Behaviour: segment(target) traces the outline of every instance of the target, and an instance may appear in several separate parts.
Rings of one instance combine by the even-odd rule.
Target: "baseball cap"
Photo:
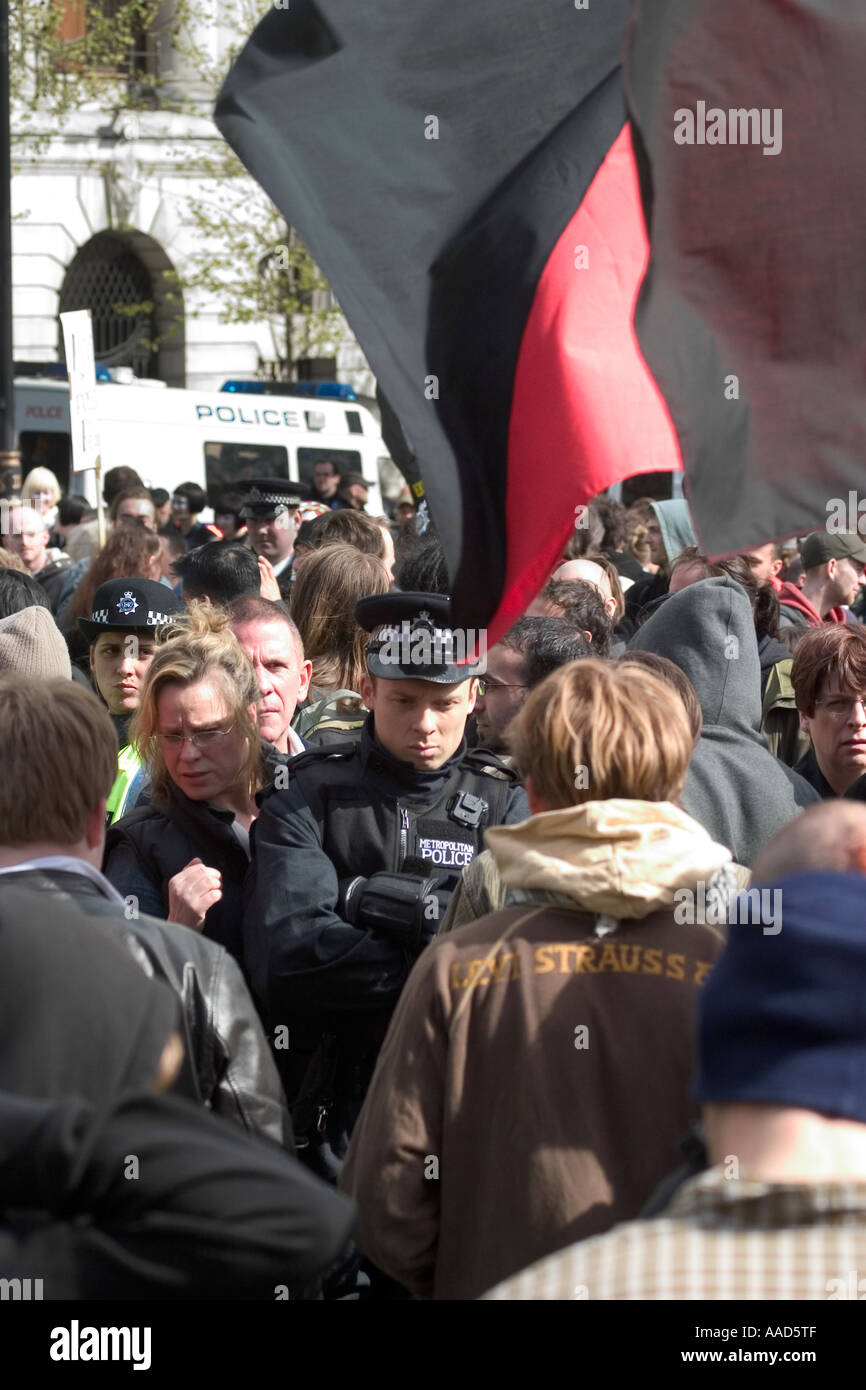
[[[833,532],[822,530],[808,535],[801,543],[800,552],[804,569],[808,570],[819,566],[834,558],[839,559],[851,558],[860,564],[866,565],[866,541],[856,532]]]

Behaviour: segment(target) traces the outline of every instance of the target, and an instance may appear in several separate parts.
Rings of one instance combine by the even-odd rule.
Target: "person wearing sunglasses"
[[[258,731],[257,709],[260,693],[253,667],[231,630],[227,612],[194,602],[171,636],[155,653],[142,686],[138,711],[129,733],[140,755],[150,766],[153,792],[149,806],[138,807],[113,825],[106,840],[105,874],[118,890],[141,911],[199,930],[241,959],[241,891],[250,856],[249,831],[257,812],[255,793],[274,776]]]

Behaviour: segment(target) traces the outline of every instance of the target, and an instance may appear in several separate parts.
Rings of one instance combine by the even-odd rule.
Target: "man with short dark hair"
[[[613,637],[613,620],[607,609],[605,597],[598,586],[590,580],[570,577],[550,580],[527,611],[526,617],[562,618],[572,627],[582,632],[592,645],[592,654],[601,657],[609,656]],[[606,579],[600,568],[584,560],[570,562],[563,569],[579,566],[595,569]]]
[[[749,565],[759,586],[770,585],[778,592],[781,588],[781,584],[777,577],[782,569],[783,561],[781,545],[777,543],[769,543],[742,553],[744,558]]]
[[[313,467],[312,478],[311,500],[325,505],[332,509],[339,506],[337,492],[341,482],[338,465],[331,459],[320,459],[315,462]]]
[[[364,511],[368,498],[368,485],[362,474],[358,472],[348,472],[340,476],[337,492],[337,503],[340,508],[351,508],[358,511]]]
[[[582,631],[560,618],[544,617],[530,617],[519,620],[487,654],[486,673],[481,677],[475,708],[476,722],[480,745],[502,756],[507,750],[505,732],[509,723],[523,706],[530,691],[554,670],[568,662],[595,654],[595,649]],[[601,604],[600,598],[589,590],[590,594]]]
[[[805,537],[800,550],[805,576],[801,588],[789,582],[782,584],[779,593],[781,624],[802,627],[819,627],[825,623],[845,621],[844,608],[851,605],[857,596],[863,582],[866,563],[866,542],[855,532],[837,532],[819,531]]]
[[[140,520],[147,529],[153,532],[157,530],[156,506],[149,490],[143,486],[126,489],[116,495],[109,510],[109,516],[112,523],[117,524],[129,519]]]
[[[192,549],[173,562],[173,573],[182,581],[182,595],[185,603],[191,600],[206,600],[213,604],[226,605],[245,596],[260,595],[261,575],[255,554],[240,541],[221,540]]]
[[[110,507],[117,495],[128,489],[140,487],[142,483],[142,479],[135,470],[127,466],[118,466],[107,470],[103,476],[103,497],[106,507]]]

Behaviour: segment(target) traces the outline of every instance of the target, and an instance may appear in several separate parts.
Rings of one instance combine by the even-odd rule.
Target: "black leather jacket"
[[[373,876],[388,873],[393,886],[428,883],[424,901],[430,905],[429,934],[435,932],[462,869],[482,846],[485,827],[523,820],[529,810],[515,773],[490,754],[462,746],[440,770],[421,772],[387,752],[375,740],[372,714],[357,741],[307,752],[289,761],[289,787],[260,794],[261,813],[252,830],[253,860],[245,888],[244,958],[252,988],[275,1037],[281,1024],[291,1042],[274,1055],[287,1091],[300,1153],[314,1126],[337,1146],[360,1108],[390,1017],[424,937],[410,944],[383,898],[376,919],[363,915],[364,897],[357,912],[349,911],[347,893]]]
[[[165,981],[178,995],[182,1004],[186,1058],[174,1090],[241,1124],[248,1132],[271,1140],[294,1154],[294,1138],[276,1066],[239,967],[222,946],[181,925],[144,916],[128,921],[124,908],[103,893],[97,882],[83,874],[52,868],[36,868],[15,874],[14,881],[60,898],[68,896],[89,916],[114,923],[127,934],[131,950],[147,972]]]

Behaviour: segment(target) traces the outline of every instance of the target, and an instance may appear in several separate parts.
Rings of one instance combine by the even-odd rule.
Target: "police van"
[[[205,488],[211,508],[221,493],[252,477],[283,477],[309,485],[316,461],[332,460],[341,472],[361,472],[370,488],[366,510],[372,515],[382,514],[378,463],[390,463],[378,423],[370,411],[357,401],[167,388],[163,383],[140,381],[133,384],[98,383],[96,395],[103,472],[120,465],[134,468],[147,487],[171,490],[182,482],[193,481]],[[94,474],[72,475],[68,383],[39,378],[15,380],[15,424],[23,477],[34,466],[52,469],[64,490],[81,492],[95,504]]]

